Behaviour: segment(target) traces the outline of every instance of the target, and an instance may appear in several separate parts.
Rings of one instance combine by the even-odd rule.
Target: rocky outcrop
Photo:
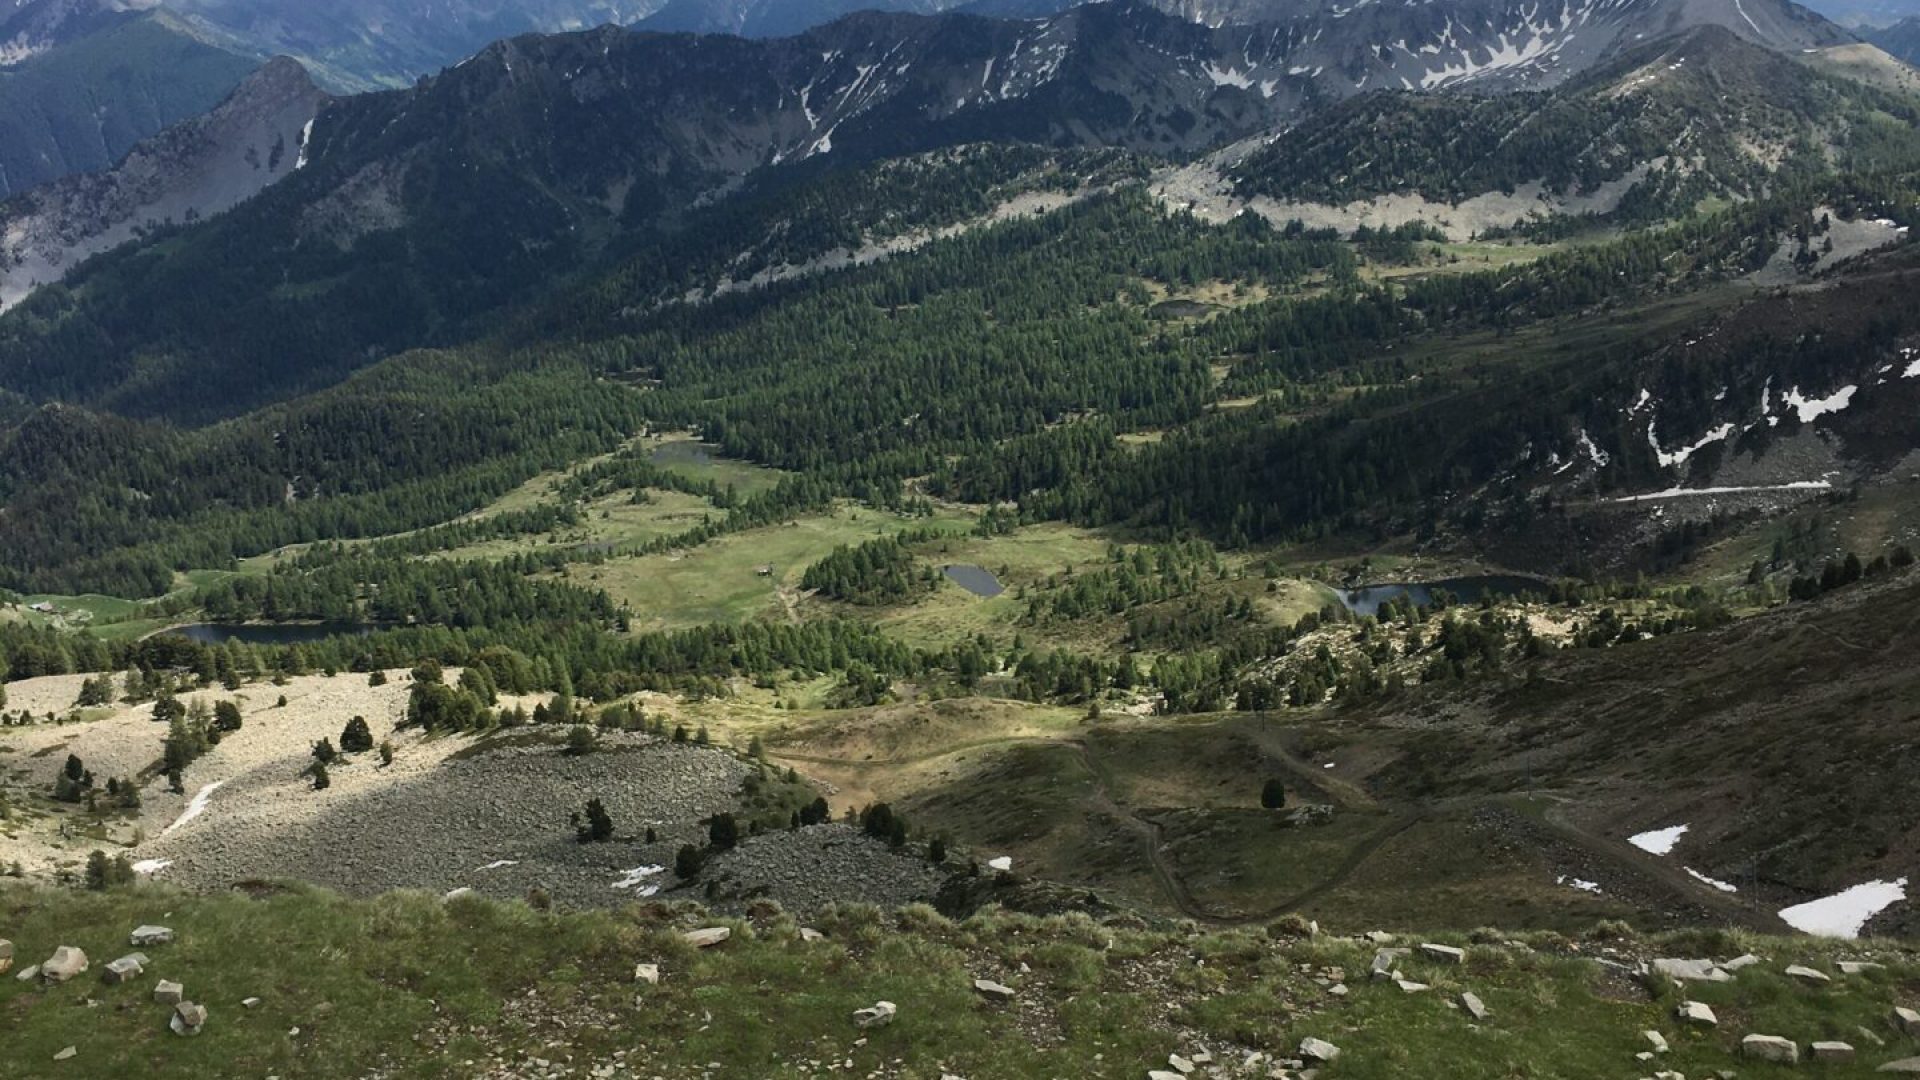
[[[298,63],[281,57],[262,66],[209,114],[185,121],[136,146],[114,169],[100,173],[70,176],[0,206],[0,311],[17,304],[38,286],[57,281],[86,258],[119,246],[165,224],[184,224],[225,211],[292,173],[301,163],[304,140],[326,98]]]

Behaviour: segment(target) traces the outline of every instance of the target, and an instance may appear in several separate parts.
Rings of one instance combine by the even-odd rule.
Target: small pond
[[[1510,575],[1486,575],[1455,578],[1431,582],[1380,584],[1335,590],[1344,606],[1355,615],[1376,615],[1383,604],[1404,596],[1419,606],[1431,605],[1436,592],[1444,590],[1457,604],[1476,604],[1485,596],[1504,598],[1530,591],[1543,593],[1547,583],[1535,579]]]
[[[713,462],[713,448],[702,442],[683,440],[674,440],[661,443],[650,452],[649,457],[653,463],[663,466],[681,464],[705,466]]]
[[[1006,590],[994,574],[979,566],[966,564],[944,566],[943,571],[946,576],[967,591],[982,597],[993,597],[1001,594]]]
[[[216,645],[235,641],[250,645],[277,646],[313,643],[335,636],[359,636],[371,633],[376,628],[362,623],[324,622],[320,623],[241,623],[237,624],[205,623],[172,628],[165,633],[183,636],[200,644]]]

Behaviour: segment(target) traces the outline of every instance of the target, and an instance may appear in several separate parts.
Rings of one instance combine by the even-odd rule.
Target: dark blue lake
[[[1383,604],[1404,596],[1420,606],[1431,606],[1436,591],[1444,590],[1458,604],[1476,604],[1484,597],[1507,598],[1526,592],[1544,592],[1548,583],[1535,579],[1510,575],[1486,575],[1465,577],[1422,583],[1398,583],[1361,586],[1353,589],[1335,589],[1343,605],[1355,615],[1376,615]]]
[[[1006,589],[992,573],[977,565],[957,564],[944,567],[943,571],[946,576],[968,592],[983,597],[994,597],[1002,594]]]

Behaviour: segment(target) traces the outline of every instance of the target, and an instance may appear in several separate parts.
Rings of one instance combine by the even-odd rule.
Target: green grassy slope
[[[1920,956],[1902,943],[1837,944],[1712,934],[1640,940],[1630,936],[1446,939],[1468,950],[1462,967],[1409,956],[1399,969],[1432,988],[1418,993],[1365,977],[1376,947],[1350,938],[1141,929],[1136,920],[990,915],[952,924],[927,910],[826,912],[808,923],[826,936],[807,943],[794,919],[771,910],[731,925],[732,940],[703,952],[687,946],[679,933],[714,921],[693,908],[637,907],[616,914],[543,914],[524,905],[397,894],[359,903],[304,889],[197,898],[146,888],[113,894],[0,891],[0,914],[25,964],[66,943],[87,949],[95,970],[59,987],[0,980],[7,1049],[0,1076],[277,1076],[608,1075],[748,1077],[844,1074],[895,1077],[1140,1077],[1175,1054],[1209,1053],[1224,1075],[1259,1075],[1313,1036],[1343,1049],[1320,1077],[1604,1077],[1666,1068],[1697,1076],[1732,1067],[1750,1079],[1792,1074],[1736,1056],[1746,1033],[1854,1042],[1858,1063],[1819,1066],[1819,1076],[1868,1076],[1877,1064],[1920,1052],[1893,1024],[1893,1007],[1920,999]],[[1621,970],[1653,956],[1733,956],[1750,950],[1764,959],[1729,982],[1692,990],[1721,1017],[1718,1030],[1684,1031],[1672,1016],[1680,995]],[[129,930],[153,919],[175,928],[178,941],[148,948],[150,971],[126,985],[103,985],[100,967],[125,952]],[[177,979],[212,1015],[198,1038],[176,1038],[150,992],[156,978]],[[862,1031],[851,1014],[882,999],[900,1007],[892,1025]],[[1805,963],[1834,975],[1826,986],[1806,986],[1783,974],[1788,963]],[[1673,1045],[1655,1066],[1635,1063],[1651,1028]],[[971,988],[977,977],[1012,986],[1012,1001],[992,1003]],[[1470,990],[1492,1013],[1475,1024],[1455,1002]],[[1843,976],[1836,961],[1870,956],[1886,966]],[[638,963],[658,964],[658,986],[635,981]],[[1230,1072],[1254,1053],[1269,1055],[1260,1070]]]

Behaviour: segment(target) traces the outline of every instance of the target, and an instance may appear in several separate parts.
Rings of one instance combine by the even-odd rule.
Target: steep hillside
[[[0,198],[70,174],[110,167],[139,142],[178,122],[205,112],[226,96],[258,63],[169,13],[124,11],[65,0],[42,0],[15,13],[0,29],[0,51],[11,51],[12,60],[0,55]],[[70,16],[50,24],[58,30],[38,37],[32,20],[57,4]]]
[[[190,222],[227,210],[288,175],[302,163],[306,133],[324,99],[298,63],[282,57],[257,70],[209,114],[188,120],[142,143],[112,170],[62,179],[0,204],[0,311],[4,311],[40,285],[55,281],[86,257],[136,239],[152,228]]]
[[[1920,61],[1920,16],[1910,16],[1885,27],[1872,30],[1865,35],[1868,40],[1893,56],[1912,64]]]
[[[1425,96],[1383,93],[1358,98],[1292,128],[1247,158],[1236,171],[1241,193],[1308,202],[1340,203],[1412,192],[1438,203],[1457,203],[1490,193],[1510,195],[1523,188],[1549,196],[1587,195],[1613,185],[1613,200],[1627,200],[1645,216],[1680,209],[1708,195],[1753,196],[1773,178],[1843,170],[1868,171],[1920,160],[1916,106],[1904,99],[1820,74],[1785,56],[1746,43],[1715,27],[1638,49],[1553,91],[1529,94]]]

